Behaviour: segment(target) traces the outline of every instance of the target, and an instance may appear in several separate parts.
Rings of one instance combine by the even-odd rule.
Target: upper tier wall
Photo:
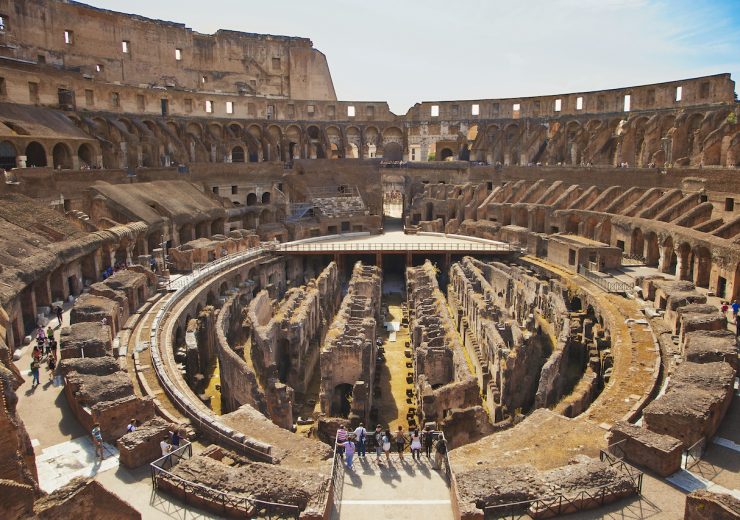
[[[312,47],[312,42],[306,38],[266,35],[220,30],[212,35],[199,34],[183,24],[145,18],[96,8],[75,2],[63,2],[48,0],[0,0],[0,13],[3,18],[4,30],[0,31],[0,55],[17,59],[51,64],[105,81],[131,85],[152,84],[192,89],[213,90],[306,99],[330,100],[336,97],[325,56]]]

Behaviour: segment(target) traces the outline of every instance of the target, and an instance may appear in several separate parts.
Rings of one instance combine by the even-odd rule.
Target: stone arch
[[[274,124],[268,126],[265,132],[265,136],[269,145],[269,160],[278,161],[284,160],[283,153],[284,153],[283,149],[282,140],[283,140],[282,131],[280,127]]]
[[[0,168],[7,170],[11,169],[16,167],[17,163],[17,155],[18,155],[16,146],[11,142],[7,140],[0,142]]]
[[[27,167],[43,167],[47,166],[47,157],[46,150],[42,144],[36,141],[31,141],[26,147],[25,154],[27,158]]]
[[[677,258],[677,262],[676,275],[679,280],[689,280],[693,279],[693,256],[691,251],[691,247],[687,242],[682,242],[676,250]]]
[[[667,274],[677,274],[676,271],[678,260],[678,258],[675,250],[672,236],[668,235],[663,241],[661,245],[661,256],[659,268],[660,271]]]
[[[384,145],[383,158],[390,161],[403,161],[403,152],[400,144],[395,142],[389,142]]]
[[[219,290],[219,296],[224,297],[229,290],[229,286],[227,281],[223,281],[220,285]]]
[[[290,160],[303,158],[302,141],[302,130],[296,125],[289,125],[285,131],[285,138],[287,145],[287,153],[289,161]]]
[[[630,255],[637,258],[642,258],[644,250],[644,238],[642,230],[638,227],[633,229],[631,234],[630,249]]]
[[[364,148],[362,151],[365,158],[371,158],[376,157],[378,153],[378,149],[381,145],[380,140],[380,132],[376,126],[369,126],[364,128]]]
[[[650,231],[644,234],[644,257],[647,266],[656,267],[659,265],[660,253],[658,237],[656,233],[652,231]]]
[[[440,152],[440,157],[437,159],[440,161],[452,160],[453,157],[454,159],[454,152],[448,147],[444,147]]]
[[[333,125],[331,125],[326,128],[325,132],[331,153],[328,157],[333,159],[338,158],[344,158],[344,147],[342,135],[340,129]]]
[[[250,193],[247,195],[246,202],[247,206],[253,206],[257,204],[257,195],[254,193]]]
[[[263,192],[261,199],[262,204],[270,204],[271,202],[271,193],[270,191],[267,191]]]
[[[568,234],[579,235],[579,228],[581,223],[581,219],[579,215],[575,214],[570,214],[566,217],[565,224],[565,233]]]
[[[79,146],[77,153],[78,159],[81,166],[87,166],[91,167],[96,165],[95,164],[94,152],[90,144],[84,143]]]
[[[699,287],[709,288],[710,278],[712,266],[712,256],[710,251],[707,247],[701,246],[696,246],[692,251],[694,260],[693,279],[695,285]]]
[[[227,128],[230,133],[232,138],[239,140],[243,139],[242,138],[242,134],[243,128],[239,123],[235,122],[230,122]]]
[[[245,154],[243,146],[234,146],[231,151],[231,159],[233,163],[241,163],[245,162]]]

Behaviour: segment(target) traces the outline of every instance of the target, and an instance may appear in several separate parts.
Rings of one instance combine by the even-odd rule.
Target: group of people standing
[[[424,450],[427,458],[431,460],[434,452],[433,467],[440,470],[447,451],[447,442],[442,432],[435,432],[428,425],[421,433],[418,428],[405,433],[403,427],[399,425],[397,431],[393,433],[388,429],[383,429],[381,425],[377,425],[374,432],[369,433],[365,428],[361,422],[354,431],[350,432],[341,424],[336,433],[337,450],[340,456],[344,457],[347,468],[352,469],[355,452],[361,458],[366,458],[366,450],[369,443],[374,447],[376,454],[376,462],[382,467],[382,453],[388,465],[392,464],[390,455],[391,451],[397,452],[400,460],[403,464],[405,451],[408,444],[411,452],[412,459],[421,463],[421,451]]]
[[[725,317],[730,309],[732,312],[732,321],[735,325],[736,329],[736,336],[740,338],[740,304],[737,300],[733,300],[732,303],[725,301],[722,302],[721,310]]]
[[[36,332],[36,344],[33,349],[31,356],[30,372],[32,377],[32,389],[40,384],[40,366],[45,362],[49,371],[49,378],[53,378],[57,363],[57,342],[54,335],[54,329],[49,325],[46,330],[40,326]],[[59,319],[61,326],[61,317]]]

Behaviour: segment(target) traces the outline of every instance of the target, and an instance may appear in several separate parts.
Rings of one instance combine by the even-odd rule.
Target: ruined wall
[[[377,326],[382,323],[380,312],[382,275],[379,267],[367,266],[358,261],[353,269],[347,292],[327,333],[322,346],[320,356],[321,378],[319,399],[322,413],[332,416],[348,416],[351,420],[367,423],[372,402],[371,386],[374,380],[377,347],[376,342]]]
[[[335,98],[332,81],[324,55],[312,48],[311,40],[304,38],[255,34],[221,30],[212,35],[199,34],[179,23],[156,20],[100,9],[82,4],[55,2],[47,0],[20,1],[6,0],[3,4],[6,25],[2,35],[3,44],[12,45],[9,57],[38,63],[41,55],[45,64],[52,65],[104,82],[118,82],[129,85],[149,84],[155,86],[194,90],[221,91],[244,94],[326,100]]]

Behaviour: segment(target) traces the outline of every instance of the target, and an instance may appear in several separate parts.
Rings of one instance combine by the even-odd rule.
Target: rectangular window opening
[[[560,112],[562,107],[562,100],[560,99],[556,99],[554,108],[555,112]]]
[[[213,111],[213,102],[209,100],[206,100],[205,103],[205,109],[206,113],[212,113]]]
[[[119,108],[120,106],[120,94],[117,92],[112,92],[111,95],[111,104],[113,108]]]
[[[192,112],[193,106],[193,100],[189,98],[185,98],[184,101],[185,111],[189,113]]]
[[[94,91],[90,89],[86,89],[85,92],[85,102],[87,106],[93,106],[94,104]]]
[[[122,52],[127,54],[130,53],[130,42],[126,40],[123,40],[122,43]]]
[[[347,113],[348,117],[355,117],[355,107],[351,105],[347,107]]]
[[[583,97],[577,97],[576,102],[576,110],[582,110],[583,108]]]
[[[678,86],[675,90],[675,100],[676,102],[680,102],[682,99],[682,86]]]
[[[310,117],[314,116],[315,112],[315,106],[313,105],[307,105],[307,115]]]
[[[734,211],[734,198],[729,197],[725,199],[725,211],[729,212]]]
[[[144,111],[146,108],[146,99],[144,95],[142,94],[137,94],[136,101],[137,99],[137,109],[140,111]]]
[[[623,110],[626,112],[630,111],[631,107],[631,97],[629,94],[624,96],[624,103]]]
[[[178,48],[176,48],[175,51],[175,57],[176,61],[181,61],[182,59],[182,50]]]
[[[234,103],[231,101],[227,101],[226,104],[226,113],[229,114],[233,114],[234,112]]]
[[[277,57],[273,57],[275,58],[272,58],[272,69],[275,70],[280,70],[281,68],[281,58]]]
[[[70,30],[65,30],[64,33],[64,40],[65,44],[70,45],[74,44],[74,32]]]
[[[6,96],[7,92],[6,81],[4,77],[0,77],[0,96]]]
[[[238,194],[238,186],[236,185],[232,185],[231,188],[231,194],[234,195]]]
[[[104,71],[104,65],[102,64],[96,64],[96,72],[98,72],[99,73]]]
[[[519,112],[521,107],[522,106],[518,103],[514,103],[512,107],[512,110],[515,112]]]
[[[474,116],[478,116],[480,113],[480,108],[479,104],[473,104],[471,107],[471,115]]]
[[[8,28],[7,26],[8,18],[5,14],[0,14],[0,32],[6,31]]]
[[[430,115],[431,113],[431,117],[438,117],[439,115],[439,106],[437,105],[432,105]]]
[[[39,88],[39,84],[35,82],[28,82],[29,92],[29,97],[31,102],[35,104],[40,103]]]

